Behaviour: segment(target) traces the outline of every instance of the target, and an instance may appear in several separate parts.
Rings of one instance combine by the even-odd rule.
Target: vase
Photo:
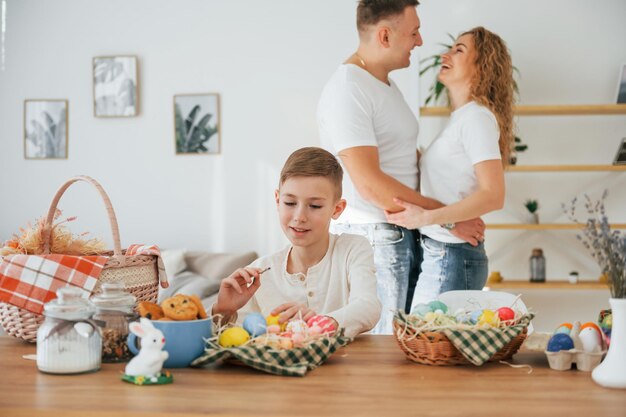
[[[592,379],[597,383],[602,386],[610,388],[619,388],[626,389],[626,298],[622,299],[618,298],[610,298],[609,300],[612,310],[612,318],[611,343],[607,355],[600,365],[595,368],[592,373]]]
[[[539,222],[539,217],[537,212],[529,213],[531,212],[527,213],[526,223],[531,224],[538,224]]]

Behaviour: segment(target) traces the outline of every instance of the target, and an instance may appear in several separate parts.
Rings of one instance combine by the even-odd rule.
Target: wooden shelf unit
[[[555,223],[535,224],[513,223],[494,223],[485,225],[488,230],[576,230],[583,229],[586,224],[568,223]],[[611,229],[626,229],[626,224],[622,223],[617,223],[613,224],[610,224]]]
[[[518,289],[526,289],[543,290],[547,289],[570,290],[604,290],[608,291],[609,288],[607,283],[603,283],[597,280],[593,281],[592,280],[580,281],[576,284],[572,284],[567,281],[557,280],[553,281],[549,280],[543,283],[539,283],[521,280],[506,280],[498,283],[486,283],[484,287],[493,290]]]
[[[604,171],[613,172],[626,171],[626,165],[509,165],[506,170],[508,172],[596,172],[600,172]]]
[[[520,105],[515,107],[515,113],[520,116],[531,115],[545,116],[556,115],[617,115],[626,114],[626,104],[597,104],[595,105]],[[420,116],[442,117],[448,116],[450,112],[449,107],[420,107]]]

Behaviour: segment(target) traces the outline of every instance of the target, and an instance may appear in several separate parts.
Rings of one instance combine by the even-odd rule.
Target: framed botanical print
[[[174,96],[174,107],[175,145],[177,154],[218,154],[220,151],[220,138],[221,134],[220,115],[220,105],[219,94],[213,93],[208,93],[204,94],[187,94]]]
[[[24,157],[27,159],[66,159],[68,156],[68,101],[63,99],[55,99],[53,100],[25,100],[24,105]]]
[[[107,57],[93,57],[93,82],[94,104],[94,115],[97,117],[130,117],[138,115],[138,79],[137,58],[134,56],[111,56]]]

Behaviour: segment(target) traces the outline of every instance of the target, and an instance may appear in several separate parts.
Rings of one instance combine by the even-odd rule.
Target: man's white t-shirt
[[[417,150],[418,122],[395,83],[390,79],[390,86],[379,80],[365,70],[354,64],[342,64],[336,71],[325,86],[318,104],[317,117],[320,134],[321,146],[339,158],[338,154],[345,149],[362,146],[374,146],[378,148],[380,167],[383,172],[412,189],[416,189],[418,184]],[[348,173],[344,171],[343,197],[347,202],[347,208],[338,220],[339,223],[372,223],[387,222],[384,211],[361,197]]]
[[[420,159],[421,187],[422,195],[435,199],[446,205],[450,205],[464,199],[477,190],[478,184],[473,165],[483,161],[501,159],[498,140],[500,135],[498,124],[494,114],[487,108],[472,101],[452,112],[445,128],[423,153]],[[447,230],[437,225],[430,225],[419,229],[421,233],[435,240],[448,243],[463,243],[464,241],[454,236]]]

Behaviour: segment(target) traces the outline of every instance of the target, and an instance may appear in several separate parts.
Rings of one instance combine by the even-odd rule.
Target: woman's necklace
[[[367,67],[366,66],[366,64],[364,60],[359,54],[355,52],[354,55],[360,62],[363,68]]]

